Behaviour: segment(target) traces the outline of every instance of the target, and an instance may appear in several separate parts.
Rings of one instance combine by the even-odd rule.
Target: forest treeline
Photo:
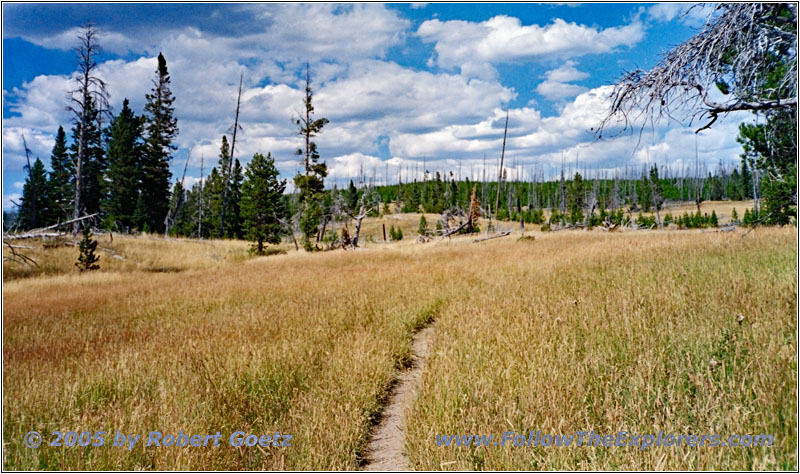
[[[328,170],[314,141],[329,120],[315,117],[309,68],[307,64],[303,114],[293,119],[301,146],[295,151],[303,167],[294,178],[295,192],[288,194],[270,153],[254,155],[244,167],[235,155],[238,108],[232,137],[222,136],[217,162],[207,175],[201,165],[201,179],[185,188],[186,161],[179,179],[170,172],[178,126],[166,57],[159,53],[152,87],[141,115],[132,110],[127,97],[117,115],[111,115],[105,83],[94,74],[99,50],[96,29],[89,24],[81,31],[75,89],[70,91],[68,108],[74,117],[69,137],[63,127],[58,128],[48,170],[41,159],[28,160],[22,195],[16,214],[4,211],[4,228],[27,229],[39,228],[94,214],[93,226],[117,232],[147,232],[201,238],[244,238],[253,240],[260,253],[265,243],[278,243],[283,236],[291,236],[298,247],[297,234],[306,250],[313,250],[328,236],[330,223],[356,221],[355,247],[362,218],[393,212],[445,213],[450,216],[481,215],[502,221],[509,220],[545,224],[544,210],[550,210],[547,223],[560,225],[622,220],[621,213],[654,213],[658,224],[675,222],[684,227],[712,225],[712,217],[700,213],[702,201],[753,199],[753,211],[748,211],[747,222],[784,225],[796,220],[796,149],[793,112],[777,112],[764,124],[741,124],[738,140],[745,150],[737,167],[718,166],[713,174],[698,166],[672,174],[669,167],[649,165],[635,171],[613,176],[604,175],[588,178],[577,171],[548,180],[542,175],[524,181],[507,179],[506,169],[498,182],[457,180],[453,172],[432,174],[426,169],[419,180],[378,186],[363,175],[343,189],[325,187]],[[669,202],[690,201],[697,205],[696,216],[660,216],[663,204]]]

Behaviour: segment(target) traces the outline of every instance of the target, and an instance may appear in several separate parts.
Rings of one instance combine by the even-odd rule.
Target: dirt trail
[[[409,460],[405,453],[406,429],[404,415],[414,400],[429,351],[433,328],[429,325],[414,335],[412,342],[411,366],[401,373],[390,392],[386,406],[370,437],[367,447],[366,458],[367,462],[363,469],[367,471],[406,471],[411,470]]]

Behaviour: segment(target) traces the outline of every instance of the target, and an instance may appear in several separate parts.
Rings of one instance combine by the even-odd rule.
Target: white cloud
[[[500,15],[479,23],[460,20],[442,21],[436,19],[423,22],[416,32],[424,42],[435,43],[436,63],[443,68],[461,68],[462,73],[486,77],[486,65],[508,62],[533,61],[556,58],[576,57],[588,54],[609,53],[621,46],[632,46],[644,37],[644,31],[640,22],[635,21],[627,25],[602,29],[567,22],[561,19],[555,19],[547,26],[531,25],[523,26],[518,18]]]
[[[561,66],[556,69],[548,71],[545,75],[547,80],[558,82],[570,82],[585,79],[589,77],[589,74],[578,70],[574,67],[578,64],[574,61],[570,60],[564,62]]]
[[[535,89],[537,93],[551,100],[557,100],[575,96],[588,90],[586,87],[574,84],[568,82],[580,80],[587,78],[590,74],[577,70],[575,67],[577,63],[573,61],[567,61],[558,68],[549,71],[545,74],[546,80],[539,84]]]
[[[656,21],[665,22],[669,22],[677,18],[681,22],[688,25],[696,27],[703,25],[715,11],[715,6],[712,4],[696,4],[674,3],[661,3],[650,6],[647,10],[648,17]]]

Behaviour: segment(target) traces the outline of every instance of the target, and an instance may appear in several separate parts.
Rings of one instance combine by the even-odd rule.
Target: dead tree
[[[362,222],[370,213],[378,209],[379,198],[373,188],[370,186],[364,190],[359,200],[359,209],[357,213],[355,213],[349,210],[346,211],[347,215],[355,221],[355,228],[353,236],[350,240],[350,246],[354,249],[358,247]]]
[[[688,119],[690,126],[697,118],[707,121],[696,133],[711,127],[720,115],[743,110],[755,111],[796,110],[797,104],[797,39],[796,35],[797,5],[773,3],[714,3],[713,11],[702,30],[685,42],[672,49],[649,71],[636,70],[625,73],[615,85],[611,94],[609,112],[596,129],[597,137],[601,138],[604,131],[620,127],[619,134],[630,128],[640,127],[640,136],[645,127],[664,119]],[[779,71],[775,87],[769,86],[765,71],[776,56],[784,59],[787,66],[784,71]],[[718,88],[723,92],[726,101],[718,102],[711,98],[711,91]]]
[[[504,151],[505,151],[507,134],[509,113],[508,108],[507,111],[504,132],[503,143],[501,152],[500,161],[498,172],[498,184],[495,207],[494,209],[495,215],[499,210],[499,200],[500,196],[503,173]]]
[[[105,82],[94,74],[97,66],[96,57],[102,52],[98,42],[98,30],[90,22],[82,27],[78,37],[80,43],[76,50],[79,69],[75,79],[77,88],[69,92],[68,97],[70,103],[66,110],[71,112],[78,127],[77,154],[75,160],[75,175],[73,209],[73,234],[77,235],[80,230],[80,223],[78,219],[82,211],[81,193],[83,184],[82,177],[82,167],[85,161],[87,152],[86,135],[85,130],[90,119],[89,115],[93,102],[97,108],[98,116],[108,109],[108,95]]]

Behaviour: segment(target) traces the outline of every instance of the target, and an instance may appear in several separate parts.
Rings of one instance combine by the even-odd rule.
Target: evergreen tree
[[[51,153],[48,186],[50,201],[48,208],[47,219],[48,223],[67,220],[72,214],[71,204],[74,194],[74,166],[67,146],[65,130],[60,125],[56,135],[55,144]]]
[[[790,223],[792,219],[797,217],[797,145],[796,113],[782,112],[772,114],[764,124],[740,124],[740,140],[747,157],[752,159],[762,179],[761,184],[761,193],[763,200],[763,206],[754,217],[768,224],[784,225]]]
[[[420,216],[420,218],[418,228],[418,233],[421,235],[426,235],[429,233],[428,224],[424,214]]]
[[[203,195],[204,207],[203,232],[204,236],[218,236],[216,232],[220,226],[222,204],[224,180],[215,166],[208,176],[203,190],[204,196]]]
[[[89,225],[84,225],[83,230],[83,237],[79,245],[79,256],[78,260],[75,264],[81,272],[88,270],[95,270],[100,268],[97,263],[100,258],[95,253],[97,245],[97,241],[94,239]]]
[[[146,121],[146,129],[145,152],[143,157],[141,169],[142,177],[142,199],[146,216],[146,223],[151,231],[161,232],[164,228],[164,220],[169,208],[170,181],[171,173],[169,169],[171,154],[177,147],[172,143],[178,133],[177,120],[174,116],[174,100],[170,88],[171,81],[164,56],[159,52],[157,69],[153,89],[146,96],[147,103],[145,107]]]
[[[143,131],[143,122],[141,118],[136,116],[129,107],[129,100],[125,99],[120,113],[114,120],[108,130],[108,170],[106,175],[107,197],[103,205],[107,221],[111,226],[123,231],[134,227],[133,217],[136,211],[141,183],[140,178],[140,167],[142,159],[143,149],[142,135]]]
[[[345,196],[346,198],[345,204],[349,212],[354,214],[359,211],[357,210],[358,202],[358,193],[357,189],[354,184],[353,180],[351,179],[348,186],[347,191]]]
[[[79,213],[91,214],[100,212],[100,204],[103,200],[106,187],[104,183],[104,177],[107,167],[106,157],[102,141],[100,114],[96,108],[93,100],[90,95],[86,102],[85,111],[86,121],[82,128],[80,123],[76,124],[72,131],[73,135],[73,143],[70,148],[72,161],[77,163],[79,152],[83,152],[80,181],[80,206]],[[83,135],[83,149],[79,149],[81,131]]]
[[[49,202],[47,177],[44,165],[41,160],[37,158],[31,168],[28,176],[23,187],[19,215],[19,224],[21,228],[28,229],[41,227],[45,224],[48,213],[48,208]]]
[[[312,140],[328,122],[326,118],[313,119],[314,108],[312,104],[312,92],[310,80],[310,69],[306,64],[306,83],[304,101],[305,116],[297,119],[298,132],[304,139],[304,148],[297,149],[296,154],[302,157],[301,163],[305,169],[294,178],[295,184],[300,193],[299,197],[302,215],[300,221],[300,226],[303,233],[303,242],[306,250],[312,250],[316,248],[312,241],[317,232],[322,211],[319,201],[324,190],[324,178],[329,174],[325,163],[319,163],[320,156],[316,145]]]
[[[576,172],[574,179],[570,185],[567,194],[567,210],[569,214],[569,221],[572,223],[581,222],[583,219],[583,207],[585,203],[585,185],[582,176]]]
[[[228,206],[226,218],[226,232],[229,238],[243,238],[241,215],[240,207],[242,195],[242,187],[244,178],[243,174],[243,170],[238,159],[235,159],[230,182],[228,201]]]
[[[264,242],[276,244],[280,242],[281,225],[278,219],[285,213],[282,197],[286,184],[286,180],[279,180],[279,173],[270,154],[265,157],[257,152],[247,167],[241,191],[241,217],[243,221],[243,229],[245,237],[256,242],[254,250],[259,254],[263,253],[263,246]]]

